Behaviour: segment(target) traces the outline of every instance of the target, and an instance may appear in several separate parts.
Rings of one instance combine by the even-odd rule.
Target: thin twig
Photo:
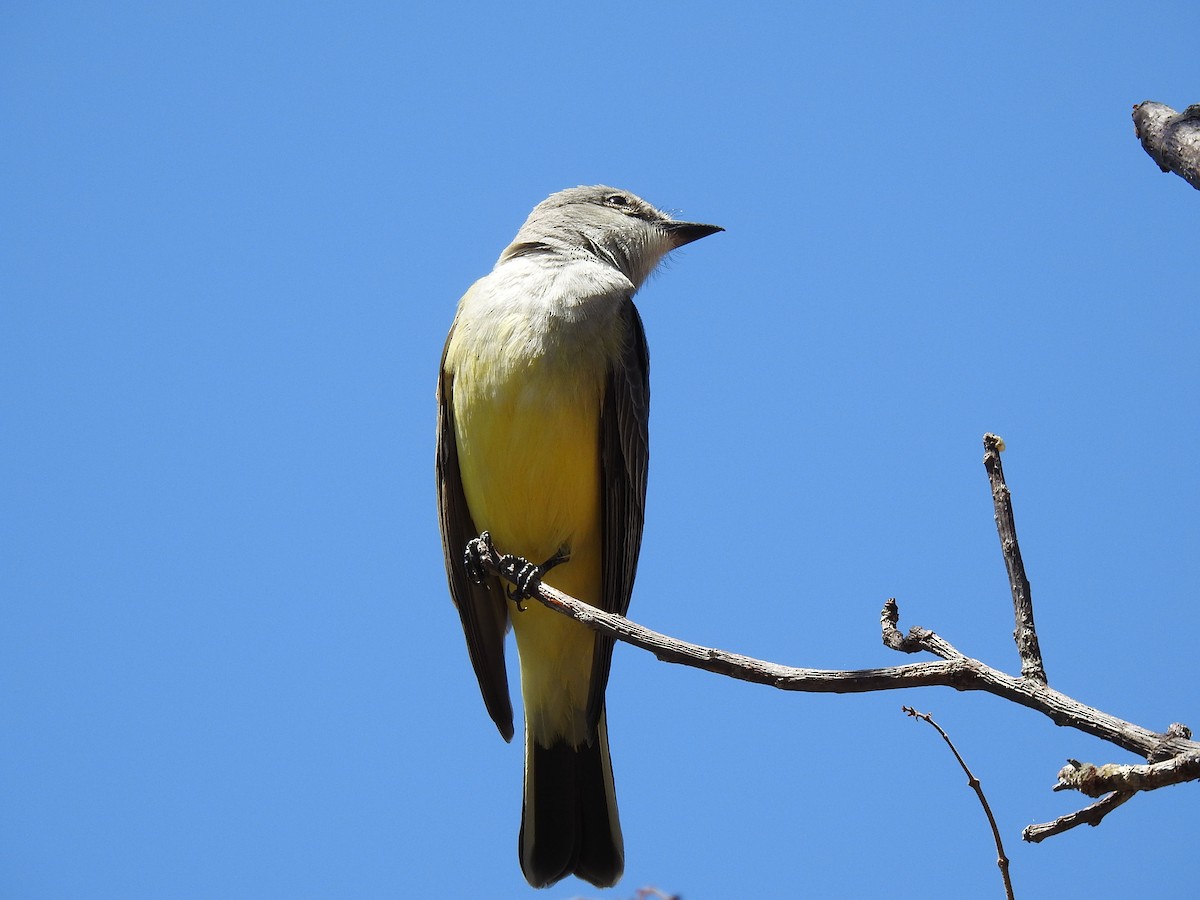
[[[1007,900],[1015,900],[1009,869],[1009,860],[1004,850],[999,829],[983,790],[979,779],[974,776],[948,735],[932,718],[931,713],[922,713],[909,706],[903,706],[902,710],[911,717],[925,721],[937,731],[948,746],[968,778],[968,784],[975,792],[985,813],[994,838],[997,854],[997,865],[1001,872]]]
[[[661,661],[693,667],[740,680],[772,686],[782,690],[821,693],[859,693],[939,685],[963,691],[983,691],[1045,714],[1057,724],[1078,729],[1145,758],[1152,751],[1174,756],[1200,750],[1200,743],[1178,736],[1167,736],[1119,719],[1027,678],[1011,676],[963,654],[933,632],[917,629],[924,648],[943,656],[942,660],[860,670],[827,670],[786,666],[714,648],[693,644],[653,631],[619,615],[603,611],[541,583],[533,595],[539,602],[593,629],[654,654]],[[515,577],[501,574],[499,553],[493,548],[479,560],[489,571],[515,584]],[[895,601],[889,599],[880,616],[885,627],[899,617]]]
[[[1095,827],[1109,813],[1132,798],[1134,792],[1116,792],[1076,812],[1058,818],[1048,823],[1028,825],[1022,832],[1023,841],[1033,843],[1038,843],[1047,838],[1085,824]]]
[[[1128,788],[1143,790],[1197,778],[1200,745],[1185,726],[1174,723],[1164,735],[1117,718],[1048,688],[1033,620],[1029,586],[1016,538],[1011,502],[999,457],[1004,441],[990,433],[984,437],[986,466],[992,487],[998,529],[1012,588],[1016,626],[1014,634],[1022,661],[1022,676],[1016,678],[966,656],[933,631],[914,627],[905,635],[898,630],[899,610],[894,598],[886,602],[879,617],[884,644],[905,653],[930,652],[941,660],[862,670],[823,670],[785,666],[672,638],[580,601],[542,583],[532,593],[538,601],[592,629],[653,653],[658,659],[784,690],[807,692],[858,693],[937,685],[990,693],[1047,715],[1056,724],[1085,732],[1148,759],[1152,766],[1101,767],[1106,777],[1124,779],[1118,783],[1102,782],[1121,789],[1095,804],[1047,824],[1030,826],[1023,832],[1025,840],[1036,842],[1084,823],[1094,825],[1133,794]],[[478,564],[514,586],[527,564],[514,557],[502,557],[489,541],[479,553]]]
[[[985,450],[984,463],[990,482],[995,512],[995,520],[1013,598],[1015,626],[1013,635],[1020,655],[1022,675],[1046,685],[1047,681],[1034,621],[1030,586],[1025,570],[1017,538],[1010,491],[1005,481],[1000,455],[1004,448],[1004,442],[999,436],[989,433],[984,435],[983,441]]]

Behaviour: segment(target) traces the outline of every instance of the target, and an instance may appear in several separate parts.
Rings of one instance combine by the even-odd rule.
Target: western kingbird
[[[570,873],[601,887],[615,885],[624,870],[624,855],[608,747],[604,697],[614,641],[534,602],[520,605],[495,576],[476,583],[469,575],[463,553],[469,541],[486,529],[500,552],[554,565],[545,582],[598,608],[624,615],[629,604],[642,535],[648,452],[648,358],[643,326],[631,298],[668,251],[723,229],[716,226],[676,221],[631,193],[602,185],[561,190],[537,205],[489,274],[474,283],[461,300],[444,350],[438,392],[437,475],[441,532],[451,592],[487,710],[506,741],[514,735],[504,656],[504,637],[510,620],[515,624],[526,725],[525,774],[518,859],[531,886],[549,886]]]

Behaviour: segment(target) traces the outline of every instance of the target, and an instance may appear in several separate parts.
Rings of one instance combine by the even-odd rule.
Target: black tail
[[[608,744],[606,722],[602,712],[593,742],[576,748],[560,742],[550,747],[539,746],[527,731],[524,798],[519,845],[520,864],[527,881],[534,887],[547,887],[571,873],[599,887],[610,887],[620,879],[624,866],[623,843],[618,817]]]

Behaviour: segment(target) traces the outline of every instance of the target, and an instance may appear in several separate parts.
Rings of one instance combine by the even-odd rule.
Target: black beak
[[[713,225],[685,222],[670,221],[661,223],[660,227],[670,238],[673,247],[677,248],[715,233],[725,231],[722,227]]]

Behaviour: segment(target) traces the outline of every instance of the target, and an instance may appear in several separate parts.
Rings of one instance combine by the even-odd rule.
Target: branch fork
[[[1014,609],[1014,637],[1021,666],[1021,676],[1010,675],[965,655],[932,630],[914,627],[905,634],[899,630],[899,608],[895,598],[887,600],[880,613],[881,638],[886,646],[903,653],[928,652],[939,659],[878,668],[854,670],[825,670],[787,666],[676,639],[651,630],[617,614],[606,612],[569,596],[542,582],[531,595],[539,602],[596,630],[654,654],[658,659],[784,690],[823,693],[857,693],[941,685],[964,691],[984,691],[1042,713],[1058,725],[1074,728],[1143,757],[1146,765],[1094,765],[1072,761],[1060,771],[1054,790],[1076,790],[1090,797],[1108,794],[1096,803],[1048,823],[1027,826],[1022,835],[1026,841],[1036,842],[1083,824],[1094,825],[1136,793],[1200,779],[1200,746],[1186,726],[1174,725],[1161,734],[1090,707],[1049,687],[1034,623],[1031,594],[1016,535],[1011,499],[999,459],[1005,445],[997,435],[984,435],[984,464],[992,489],[997,529],[1009,579]],[[514,567],[489,544],[479,553],[478,564],[517,587]]]

